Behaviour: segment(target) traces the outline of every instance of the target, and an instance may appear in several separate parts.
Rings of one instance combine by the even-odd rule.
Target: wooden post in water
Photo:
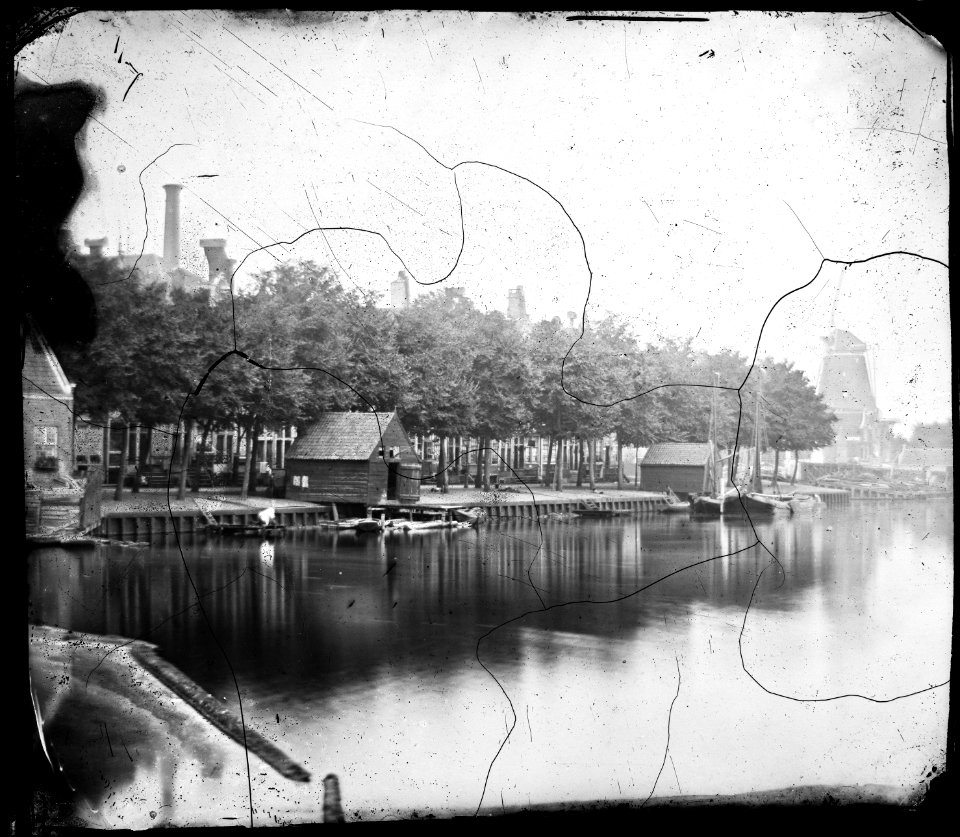
[[[324,777],[323,782],[324,789],[323,804],[323,823],[338,823],[345,822],[345,818],[341,802],[339,783],[338,777],[331,773]]]
[[[104,471],[102,467],[95,467],[87,470],[87,482],[81,504],[80,517],[80,528],[82,532],[88,532],[97,528],[101,521],[101,510],[102,488],[104,480]]]

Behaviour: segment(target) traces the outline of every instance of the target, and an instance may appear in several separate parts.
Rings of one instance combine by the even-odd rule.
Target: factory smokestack
[[[203,239],[199,242],[205,253],[208,263],[210,286],[227,288],[237,260],[227,257],[225,252],[226,240],[222,238]]]
[[[166,201],[164,235],[163,266],[164,271],[169,272],[179,267],[180,245],[179,235],[180,209],[179,204],[182,185],[178,184],[168,184],[163,187],[166,192]]]
[[[105,238],[93,239],[85,239],[84,243],[89,249],[91,257],[98,259],[103,258],[103,252],[108,243],[108,239],[104,237]]]

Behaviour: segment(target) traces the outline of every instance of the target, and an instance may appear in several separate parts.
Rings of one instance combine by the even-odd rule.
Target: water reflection
[[[880,722],[876,704],[844,705],[838,742],[860,740],[861,752],[825,760],[816,743],[829,734],[801,703],[785,705],[744,677],[738,643],[747,603],[773,552],[779,561],[759,585],[743,636],[744,662],[771,691],[810,697],[854,691],[888,697],[948,678],[952,579],[952,506],[864,506],[759,522],[685,519],[667,515],[606,521],[506,522],[485,529],[387,535],[294,531],[277,541],[189,541],[181,554],[172,543],[134,553],[112,548],[73,554],[50,550],[29,564],[33,620],[83,631],[148,637],[163,654],[214,694],[235,702],[231,675],[197,607],[187,568],[201,594],[204,608],[242,686],[251,725],[289,716],[297,730],[282,742],[296,758],[316,757],[315,741],[324,741],[322,770],[339,772],[355,805],[373,809],[468,811],[475,807],[488,765],[516,716],[518,727],[491,776],[492,805],[502,791],[513,804],[646,797],[662,758],[665,710],[676,690],[678,661],[685,674],[676,716],[675,787],[665,777],[657,792],[714,793],[824,781],[897,784],[920,756],[933,759],[945,728],[945,693],[888,705]],[[876,734],[876,724],[912,731],[909,755],[890,757],[891,738]],[[760,756],[756,728],[777,736],[778,763]],[[513,708],[478,662],[478,639],[508,621],[479,645],[480,657],[508,691]],[[725,787],[717,778],[734,750],[743,760]],[[715,762],[696,753],[697,735],[715,755]],[[740,731],[736,743],[717,733],[717,726]],[[681,783],[679,757],[687,758]]]

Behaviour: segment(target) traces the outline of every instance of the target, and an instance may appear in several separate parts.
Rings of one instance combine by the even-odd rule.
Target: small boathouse
[[[640,468],[640,487],[642,491],[663,492],[669,488],[682,497],[703,491],[705,485],[709,486],[713,484],[713,446],[709,443],[658,443],[651,446],[642,460]]]
[[[360,506],[367,507],[388,502],[416,503],[420,495],[421,462],[395,412],[378,413],[332,412],[324,415],[298,436],[286,454],[286,498],[315,503],[331,503],[347,507]]]

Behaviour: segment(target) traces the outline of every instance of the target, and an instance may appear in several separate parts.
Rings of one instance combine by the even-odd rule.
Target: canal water
[[[258,822],[317,822],[322,816],[322,776],[338,774],[348,820],[457,815],[594,802],[641,802],[652,796],[735,794],[812,785],[875,787],[902,801],[922,792],[933,767],[943,767],[949,694],[949,677],[953,590],[953,511],[951,503],[859,503],[760,522],[707,520],[656,514],[611,520],[513,521],[473,530],[359,536],[302,530],[272,542],[235,539],[172,541],[139,550],[115,547],[34,552],[29,567],[32,621],[87,632],[143,638],[235,712],[241,695],[244,720],[312,771],[313,783],[290,783],[251,756]],[[191,822],[199,786],[186,780],[171,794],[172,822]],[[201,594],[204,614],[197,608],[193,584]]]

